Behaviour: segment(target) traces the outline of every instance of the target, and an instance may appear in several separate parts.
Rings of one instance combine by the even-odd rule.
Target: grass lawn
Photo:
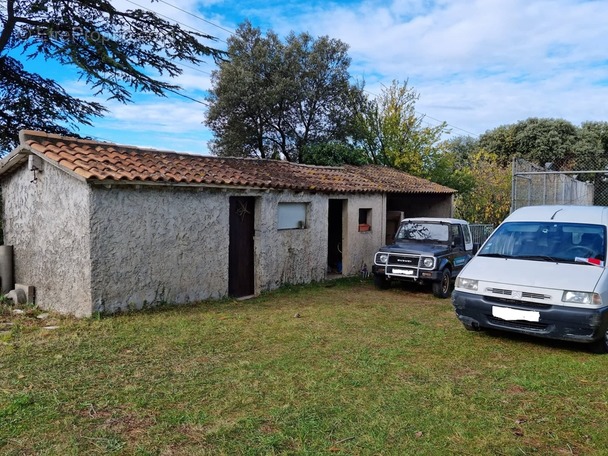
[[[378,292],[369,280],[345,279],[329,283],[285,288],[245,302],[227,300],[103,318],[79,320],[51,315],[46,319],[35,318],[41,312],[33,309],[16,316],[5,306],[0,308],[0,455],[134,454],[139,455],[273,454],[426,455],[450,454],[467,455],[604,455],[608,446],[608,356],[593,355],[580,345],[492,333],[468,333],[457,320],[449,300],[436,299],[427,291],[398,288]]]

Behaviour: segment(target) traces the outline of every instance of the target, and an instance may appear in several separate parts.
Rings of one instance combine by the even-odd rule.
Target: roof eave
[[[21,144],[0,161],[0,181],[7,175],[11,173],[19,166],[27,162],[30,155],[34,155],[38,157],[48,164],[65,172],[75,178],[83,182],[87,182],[87,179],[53,160],[47,157],[42,153],[25,144]],[[22,136],[20,131],[20,138]]]

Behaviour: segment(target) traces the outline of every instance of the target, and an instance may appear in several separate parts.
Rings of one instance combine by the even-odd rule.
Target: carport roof
[[[0,178],[17,165],[24,162],[30,154],[37,155],[82,180],[92,183],[118,183],[176,185],[222,187],[244,187],[329,193],[434,193],[449,194],[457,192],[450,188],[408,174],[395,169],[377,165],[328,167],[296,164],[284,161],[246,158],[234,158],[197,155],[150,149],[98,141],[80,139],[35,131],[23,130],[20,134],[20,146],[0,162]]]

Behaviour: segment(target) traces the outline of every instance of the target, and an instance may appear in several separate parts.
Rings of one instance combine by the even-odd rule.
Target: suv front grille
[[[389,254],[388,261],[386,265],[386,274],[395,278],[401,278],[407,280],[417,279],[419,276],[419,269],[420,255],[393,254]]]
[[[390,254],[388,259],[387,266],[396,266],[413,267],[417,268],[419,264],[420,256],[408,256],[402,255]]]

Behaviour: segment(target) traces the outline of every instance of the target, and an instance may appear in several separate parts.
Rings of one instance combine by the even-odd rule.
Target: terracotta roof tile
[[[88,179],[92,177],[93,176],[90,172],[86,171],[81,168],[78,168],[73,171],[86,179]]]
[[[189,184],[250,186],[255,188],[288,189],[296,191],[315,191],[327,193],[367,192],[384,193],[456,193],[454,190],[391,168],[372,165],[358,166],[324,167],[294,164],[285,161],[206,156],[175,153],[72,138],[32,131],[22,131],[22,146],[43,155],[50,160],[90,181],[123,181],[165,183],[169,185],[176,183]]]

